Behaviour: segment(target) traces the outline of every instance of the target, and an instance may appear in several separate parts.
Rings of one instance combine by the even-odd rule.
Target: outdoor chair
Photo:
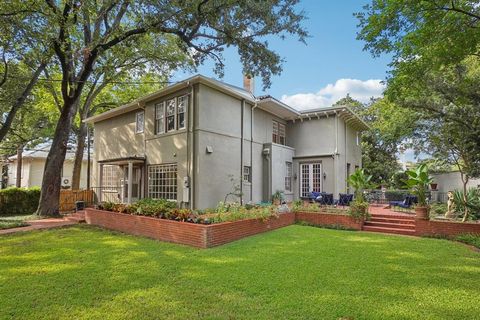
[[[334,204],[340,206],[348,206],[351,204],[349,203],[353,201],[353,194],[346,194],[340,193],[339,195],[339,199],[334,201]]]
[[[414,204],[418,202],[417,199],[417,197],[412,195],[407,195],[403,201],[392,201],[389,203],[390,207],[398,207],[406,209],[410,209],[413,205]]]
[[[315,198],[315,202],[317,202],[321,205],[333,205],[334,203],[333,194],[329,193],[325,193],[323,191],[319,196]]]

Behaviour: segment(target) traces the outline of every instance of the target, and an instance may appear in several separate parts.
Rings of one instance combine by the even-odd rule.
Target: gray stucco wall
[[[336,194],[345,191],[346,163],[351,163],[352,173],[356,164],[361,166],[361,148],[355,144],[356,132],[334,116],[294,122],[287,122],[267,112],[239,99],[202,84],[194,85],[187,115],[187,129],[159,135],[154,134],[154,107],[156,103],[192,92],[192,88],[184,89],[153,101],[145,105],[145,133],[135,133],[135,115],[137,110],[95,124],[95,157],[93,186],[98,184],[98,161],[102,160],[136,156],[146,156],[145,176],[144,181],[146,187],[148,165],[176,163],[178,170],[178,201],[188,201],[183,196],[183,177],[190,177],[192,204],[195,208],[215,207],[232,189],[231,177],[238,183],[243,180],[243,166],[251,167],[251,183],[242,181],[243,203],[269,200],[272,193],[278,190],[284,191],[287,160],[293,163],[292,193],[285,195],[288,201],[299,198],[299,164],[306,161],[322,163],[322,169],[326,176],[322,181],[324,191]],[[272,144],[272,120],[286,124],[286,146]],[[265,161],[263,152],[266,143],[271,150],[269,162]],[[270,175],[267,179],[264,173],[268,170]],[[213,152],[207,152],[207,145]],[[242,124],[242,104],[243,108],[243,127]]]

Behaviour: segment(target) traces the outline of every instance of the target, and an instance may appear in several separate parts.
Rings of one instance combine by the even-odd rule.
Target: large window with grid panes
[[[177,164],[162,164],[160,165],[150,165],[148,168],[148,197],[158,199],[177,200]]]
[[[159,103],[155,105],[155,134],[162,134],[168,132],[172,132],[177,130],[181,130],[186,128],[186,117],[188,106],[188,95],[184,95],[182,96],[168,99]]]
[[[278,144],[285,145],[286,143],[286,131],[285,124],[281,123],[277,121],[273,121],[272,136],[272,142]]]

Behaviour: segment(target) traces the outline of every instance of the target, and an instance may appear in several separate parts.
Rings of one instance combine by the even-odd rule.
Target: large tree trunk
[[[16,176],[16,187],[19,188],[21,187],[22,178],[23,158],[23,145],[20,145],[17,149],[17,157]]]
[[[69,99],[65,99],[55,132],[51,147],[46,160],[41,190],[41,194],[37,211],[37,214],[43,216],[59,216],[59,201],[61,185],[61,173],[66,154],[68,141],[73,118],[76,113],[79,97],[75,100]]]
[[[76,142],[77,144],[77,150],[76,148],[74,163],[72,177],[72,190],[78,190],[80,187],[81,174],[85,144],[85,141],[87,133],[87,124],[82,122],[81,122],[77,136]]]

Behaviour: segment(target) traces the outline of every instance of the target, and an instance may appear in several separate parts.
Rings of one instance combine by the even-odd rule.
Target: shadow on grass
[[[465,303],[463,297],[476,295],[479,287],[480,255],[448,241],[401,237],[291,226],[208,250],[195,249],[112,232],[88,226],[76,226],[54,230],[32,232],[0,238],[0,297],[0,308],[13,318],[88,318],[99,319],[216,318],[279,319],[313,318],[336,319],[340,317],[352,317],[356,319],[419,318],[445,318],[472,319],[480,313],[480,306]]]

